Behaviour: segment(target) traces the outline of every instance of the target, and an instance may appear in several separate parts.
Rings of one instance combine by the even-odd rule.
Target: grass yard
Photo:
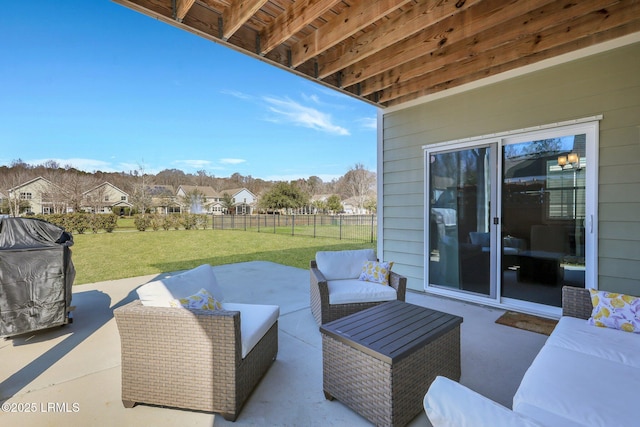
[[[205,263],[217,265],[259,260],[272,262],[307,269],[310,261],[318,250],[339,250],[369,248],[375,249],[375,243],[363,243],[332,239],[234,230],[206,230],[183,230],[132,232],[123,232],[73,235],[72,258],[76,271],[75,285],[189,269]]]

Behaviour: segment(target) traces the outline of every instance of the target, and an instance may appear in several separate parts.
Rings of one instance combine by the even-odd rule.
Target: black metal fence
[[[280,234],[301,235],[313,237],[320,237],[359,241],[373,242],[377,240],[377,215],[310,215],[306,214],[294,215],[268,214],[260,214],[258,215],[213,215],[212,224],[213,229],[229,229],[269,233]]]

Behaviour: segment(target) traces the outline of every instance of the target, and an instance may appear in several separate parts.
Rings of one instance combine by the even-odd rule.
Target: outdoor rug
[[[521,329],[547,335],[550,335],[557,323],[557,320],[549,319],[541,317],[511,311],[507,311],[500,317],[496,321],[496,323]]]

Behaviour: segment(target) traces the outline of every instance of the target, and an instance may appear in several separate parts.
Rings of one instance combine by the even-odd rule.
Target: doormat
[[[516,312],[510,311],[506,311],[502,316],[497,319],[495,323],[513,327],[538,333],[548,335],[550,335],[557,323],[557,320],[550,319]]]

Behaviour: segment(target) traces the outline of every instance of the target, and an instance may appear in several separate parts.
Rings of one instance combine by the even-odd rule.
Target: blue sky
[[[25,2],[5,2],[0,18],[0,165],[8,165],[17,158],[32,165],[51,160],[87,171],[129,171],[142,169],[151,173],[174,168],[191,174],[201,169],[220,178],[238,173],[268,180],[291,180],[315,175],[326,181],[342,176],[358,162],[374,172],[376,167],[376,108],[308,80],[151,18],[107,0],[36,0]]]

